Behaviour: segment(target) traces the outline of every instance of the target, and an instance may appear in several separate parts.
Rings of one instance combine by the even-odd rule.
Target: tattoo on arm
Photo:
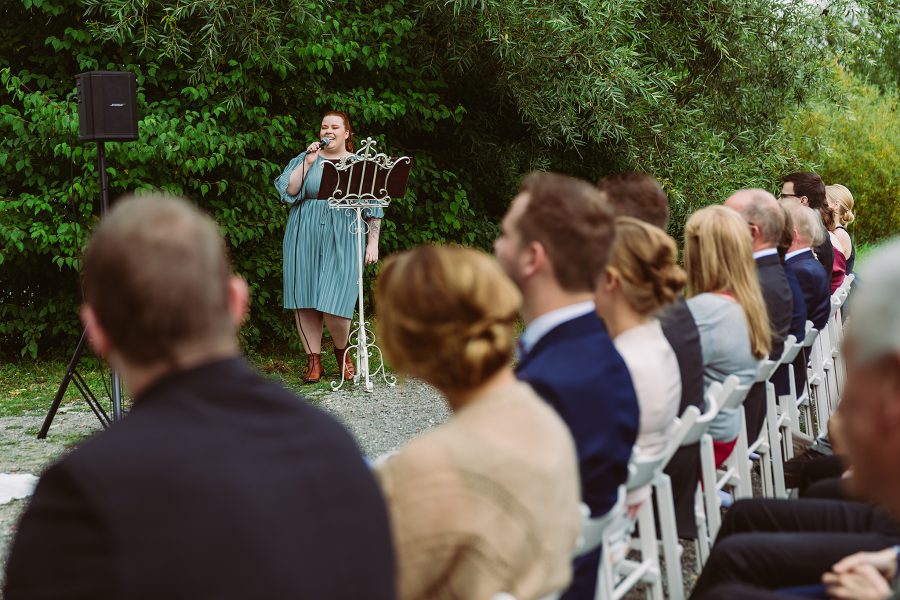
[[[377,243],[380,233],[381,223],[381,219],[373,218],[367,219],[368,231],[368,236],[369,240]]]

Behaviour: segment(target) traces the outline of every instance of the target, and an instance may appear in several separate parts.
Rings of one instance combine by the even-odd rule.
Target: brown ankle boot
[[[353,379],[355,374],[353,363],[347,347],[339,350],[336,346],[334,349],[334,353],[338,363],[339,368],[342,369],[343,377],[345,381]]]
[[[315,383],[320,380],[324,372],[320,358],[320,354],[308,354],[308,366],[304,381],[306,383]]]

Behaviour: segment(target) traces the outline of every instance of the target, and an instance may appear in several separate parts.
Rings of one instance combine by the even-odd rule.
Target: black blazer
[[[692,314],[683,298],[679,298],[674,302],[664,307],[657,315],[665,337],[675,352],[681,377],[682,392],[679,415],[689,406],[698,406],[702,412],[705,406],[704,396],[703,361],[699,332]]]
[[[128,417],[52,466],[41,480],[20,525],[8,563],[5,599],[106,599],[295,598],[318,599],[394,598],[394,562],[386,509],[375,480],[350,436],[335,420],[259,374],[236,357],[167,376],[140,395]]]
[[[808,319],[813,322],[815,328],[821,330],[826,324],[830,314],[831,301],[830,284],[830,272],[826,272],[820,262],[815,258],[811,252],[803,252],[786,260],[787,268],[791,269],[796,276],[804,297],[807,308]]]
[[[791,324],[793,309],[793,300],[791,290],[779,257],[777,253],[755,259],[762,293],[766,306],[772,338],[772,348],[769,357],[775,361],[782,355],[784,340],[788,333]]]

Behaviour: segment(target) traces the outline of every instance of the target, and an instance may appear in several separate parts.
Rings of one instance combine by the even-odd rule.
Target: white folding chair
[[[825,365],[826,348],[830,349],[830,343],[828,339],[828,328],[826,324],[817,334],[810,348],[808,380],[810,395],[810,405],[815,411],[813,422],[815,431],[809,433],[814,437],[825,433],[827,429],[827,422],[830,415],[830,404],[828,400],[828,389]]]
[[[728,486],[738,485],[740,477],[735,467],[727,465],[720,477],[716,469],[713,441],[711,436],[707,433],[701,437],[700,445],[701,463],[701,477],[704,493],[706,512],[706,520],[710,543],[714,541],[721,524],[720,507],[721,501],[717,492]],[[719,410],[740,410],[741,426],[744,430],[742,405],[751,386],[739,384],[736,376],[729,376],[725,381],[722,391],[721,402]],[[743,456],[747,456],[746,442],[743,447]],[[732,453],[742,450],[736,446]]]
[[[819,330],[815,329],[811,321],[807,321],[806,335],[803,342],[803,349],[805,360],[802,368],[806,369],[806,384],[802,390],[798,390],[797,407],[798,412],[802,410],[803,423],[805,427],[805,431],[799,429],[800,422],[798,420],[798,430],[808,436],[813,437],[816,435],[814,428],[814,401],[810,398],[814,398],[813,385],[817,385],[819,381],[813,381],[812,358],[815,351]]]
[[[740,409],[740,426],[734,450],[726,461],[727,468],[726,472],[734,470],[737,474],[736,478],[730,477],[734,491],[733,495],[735,499],[752,498],[751,461],[749,455],[753,451],[761,456],[767,456],[772,450],[768,447],[768,435],[760,435],[751,442],[747,429],[746,417],[743,404]],[[765,359],[760,364],[754,384],[765,385],[767,398],[769,393],[770,379],[779,364],[775,361]],[[766,495],[767,487],[771,481],[771,466],[768,460],[761,460],[763,475],[762,479],[764,495],[771,496],[771,492]],[[774,397],[774,386],[771,393]]]
[[[778,431],[782,444],[783,457],[785,461],[793,458],[793,433],[794,427],[799,427],[798,395],[794,365],[796,359],[803,347],[802,343],[798,342],[794,336],[790,335],[785,342],[784,352],[782,357],[781,364],[786,366],[788,377],[788,393],[782,395],[777,398],[778,417],[774,425]],[[811,322],[807,321],[807,334],[812,326]]]
[[[627,516],[627,506],[623,517],[630,525],[629,536],[637,523],[639,534],[624,551],[625,557],[619,549],[612,549],[608,560],[605,545],[603,562],[605,566],[598,571],[597,599],[618,600],[639,583],[649,584],[648,596],[656,600],[663,600],[663,591],[658,546],[652,501],[648,498],[639,508],[636,523]],[[663,500],[668,502],[669,507],[673,506],[670,484],[663,471],[670,458],[680,445],[683,438],[699,416],[699,410],[695,407],[689,407],[684,414],[685,421],[678,418],[665,448],[653,456],[637,456],[633,452],[629,467],[629,475],[626,485],[626,491],[633,491],[655,483],[663,492]],[[671,568],[667,568],[667,576],[671,576],[674,581],[672,591],[683,593],[680,559],[676,548],[670,548],[673,563]],[[664,518],[668,523],[661,523],[661,527],[668,528],[678,537],[674,517],[674,507]],[[623,514],[616,514],[614,519],[606,527],[618,536],[624,524],[615,520],[622,520]],[[626,557],[628,549],[639,551],[640,560],[631,560]]]

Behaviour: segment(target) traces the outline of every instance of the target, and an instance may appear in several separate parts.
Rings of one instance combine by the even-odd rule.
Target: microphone
[[[331,140],[330,138],[324,137],[319,141],[320,145],[319,150],[320,150],[328,146]]]

